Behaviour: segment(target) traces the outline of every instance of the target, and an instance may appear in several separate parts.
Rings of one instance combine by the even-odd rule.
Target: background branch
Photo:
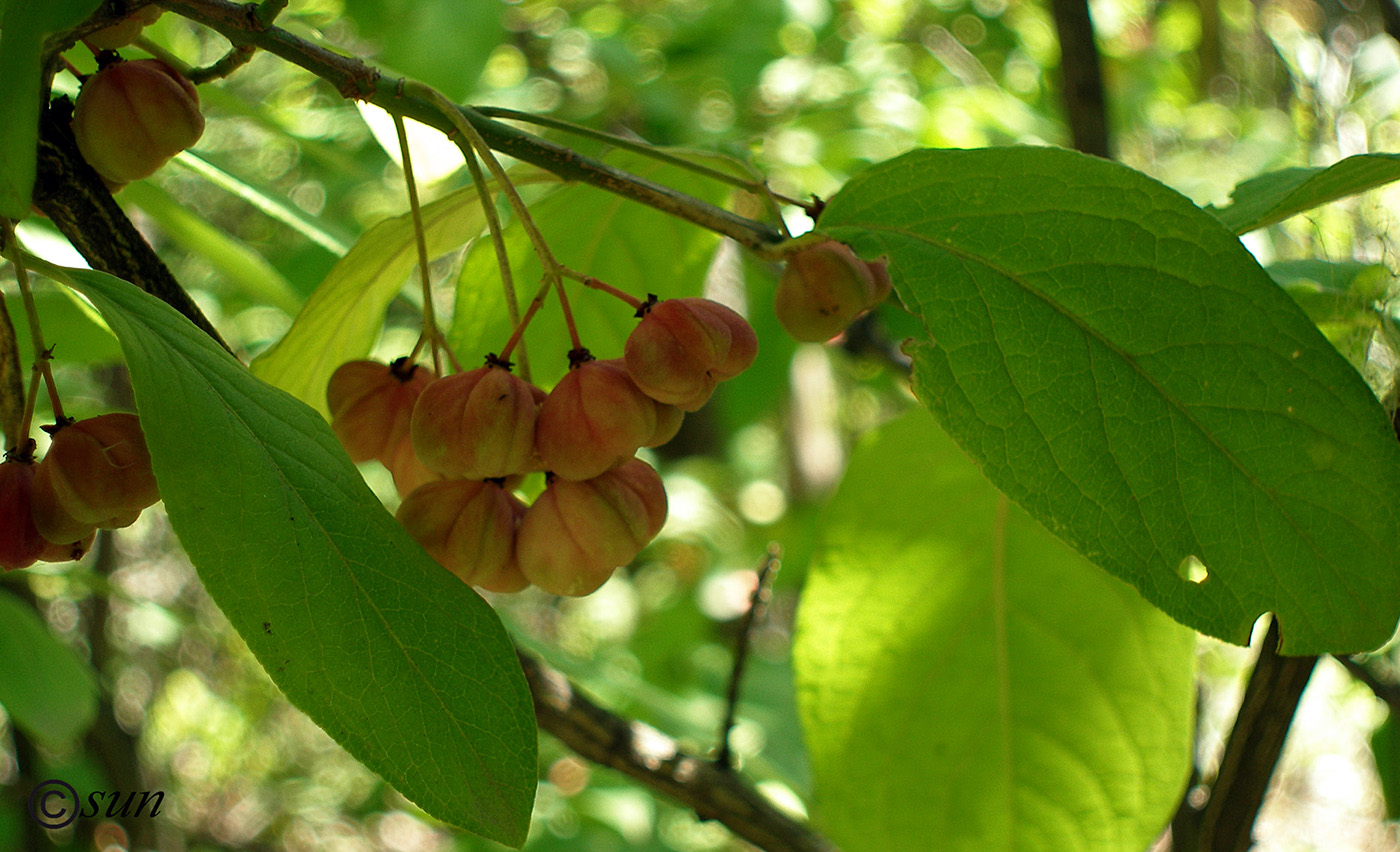
[[[1060,67],[1062,76],[1063,94],[1073,145],[1078,151],[1106,158],[1112,157],[1107,116],[1106,101],[1100,68],[1100,62],[1087,0],[1050,0],[1061,52]]]
[[[1277,653],[1279,638],[1277,621],[1271,621],[1246,688],[1207,802],[1201,811],[1196,825],[1198,842],[1194,847],[1202,852],[1246,852],[1252,845],[1252,828],[1278,761],[1297,706],[1318,658],[1314,656],[1284,657]]]
[[[236,46],[250,45],[274,54],[326,80],[345,97],[368,101],[391,113],[418,120],[452,137],[454,130],[451,120],[430,100],[404,92],[400,79],[384,80],[376,69],[354,58],[345,56],[304,40],[277,27],[265,26],[254,12],[259,7],[218,0],[167,0],[162,6],[217,31]],[[766,253],[784,238],[772,227],[738,215],[489,118],[468,107],[459,107],[462,116],[478,131],[492,149],[557,174],[565,180],[585,183],[645,204],[731,238],[752,249]]]
[[[531,691],[539,726],[560,739],[564,744],[586,759],[619,771],[693,809],[703,819],[716,819],[742,838],[769,852],[838,852],[829,840],[780,812],[739,774],[714,762],[683,752],[675,741],[651,727],[616,715],[592,703],[563,675],[530,656],[518,651]]]

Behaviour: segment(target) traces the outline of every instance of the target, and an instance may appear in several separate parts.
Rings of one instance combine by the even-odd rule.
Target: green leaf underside
[[[98,692],[96,679],[90,667],[51,633],[32,608],[9,593],[0,592],[0,705],[21,730],[51,747],[64,747],[86,732],[96,717]]]
[[[487,59],[495,48],[509,39],[502,23],[506,6],[498,0],[462,3],[422,3],[415,0],[346,0],[343,14],[355,23],[361,36],[382,46],[377,60],[400,74],[428,83],[459,102],[473,93]]]
[[[921,852],[934,847],[951,852],[1141,852],[1162,832],[1179,800],[1191,763],[1194,635],[1143,601],[1132,589],[1085,562],[994,489],[925,412],[916,410],[878,430],[859,447],[823,519],[824,541],[804,589],[794,647],[799,708],[815,778],[818,822],[846,852]]]
[[[1309,209],[1392,182],[1400,178],[1400,154],[1363,154],[1346,158],[1328,167],[1283,169],[1256,177],[1238,184],[1231,194],[1232,204],[1210,211],[1234,233],[1241,234],[1276,223]]]
[[[897,291],[928,331],[928,339],[910,342],[916,394],[993,482],[1059,536],[1184,624],[1241,645],[1261,612],[1278,614],[1285,653],[1349,652],[1377,647],[1391,636],[1400,610],[1400,450],[1385,414],[1361,380],[1231,235],[1179,194],[1125,167],[1062,150],[1014,148],[976,151],[918,151],[872,168],[848,184],[828,205],[821,226],[870,257],[888,254]],[[1210,574],[1199,584],[1182,576],[1194,556]]]
[[[413,542],[370,492],[321,417],[282,391],[264,385],[170,308],[117,279],[89,271],[67,270],[67,278],[96,305],[122,343],[161,491],[172,523],[209,593],[286,696],[351,753],[434,817],[515,846],[525,838],[535,788],[536,738],[531,700],[511,644],[493,610],[474,592],[436,564]]]
[[[573,183],[530,206],[531,215],[560,263],[644,299],[650,292],[662,298],[699,296],[719,238],[714,234],[635,202],[590,186]],[[467,253],[459,279],[451,342],[465,365],[478,366],[486,353],[500,351],[511,332],[495,250],[489,240],[482,239]],[[633,309],[614,297],[566,280],[571,307],[583,343],[599,360],[622,357],[625,340],[637,323]],[[525,338],[534,380],[546,388],[566,372],[571,346],[557,295],[551,294],[529,327]],[[733,192],[730,186],[632,152],[616,150],[606,158],[609,164],[720,206]],[[513,221],[505,228],[507,249],[522,313],[539,288],[543,270],[518,222]],[[744,175],[742,167],[729,158],[684,152],[709,167]]]
[[[255,376],[286,391],[327,416],[325,390],[332,372],[345,362],[366,357],[382,330],[386,308],[405,285],[408,274],[418,264],[412,219],[406,214],[382,221],[370,228],[332,269],[299,312],[284,337],[253,361],[251,369]],[[475,237],[485,225],[475,190],[469,187],[421,208],[428,255],[433,259]]]
[[[17,220],[29,215],[36,168],[39,112],[41,104],[41,55],[45,37],[78,25],[97,8],[101,0],[44,0],[36,2],[7,5],[0,20],[0,78],[6,82],[0,89],[0,215]]]

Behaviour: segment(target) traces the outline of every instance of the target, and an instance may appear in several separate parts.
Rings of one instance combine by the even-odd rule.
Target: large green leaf
[[[598,278],[643,299],[651,292],[663,298],[700,295],[719,237],[647,206],[587,185],[572,184],[531,205],[530,212],[557,259],[570,268]],[[511,333],[495,251],[489,240],[481,240],[468,252],[459,278],[451,341],[464,362],[475,366],[486,353],[499,351]],[[615,298],[598,291],[588,291],[578,282],[565,282],[582,343],[598,358],[622,357],[623,344],[636,322],[633,310]],[[525,335],[535,380],[548,385],[566,372],[570,344],[558,298],[552,293]],[[608,157],[609,164],[718,205],[734,191],[728,185],[634,153],[618,150]],[[539,288],[543,269],[517,221],[506,227],[507,246],[522,311]],[[741,167],[731,159],[713,155],[690,154],[708,166],[741,174]]]
[[[421,2],[417,0],[346,0],[344,14],[356,23],[362,37],[382,46],[376,59],[397,72],[432,85],[455,100],[463,100],[474,91],[488,57],[496,46],[507,41],[508,34],[501,22],[509,7],[500,0],[472,0],[468,2]]]
[[[173,527],[209,593],[283,692],[348,751],[435,817],[515,846],[524,840],[535,787],[535,727],[531,700],[510,641],[494,612],[479,596],[431,560],[374,498],[320,415],[283,392],[265,385],[169,307],[122,281],[91,271],[39,269],[68,280],[94,303],[122,344],[160,488]]]
[[[45,37],[78,25],[97,8],[101,0],[45,0],[6,5],[0,22],[0,79],[5,83],[0,88],[0,215],[17,220],[29,215],[36,168],[39,112],[42,100],[42,50]]]
[[[1343,652],[1374,648],[1390,638],[1400,614],[1400,450],[1386,415],[1365,384],[1228,231],[1181,195],[1124,166],[1062,150],[1013,148],[971,151],[917,151],[872,168],[849,183],[828,205],[821,225],[868,256],[888,255],[898,294],[924,323],[928,338],[912,343],[916,393],[994,483],[1062,538],[1180,621],[1213,636],[1244,644],[1255,619],[1266,610],[1278,614],[1285,653]],[[1203,583],[1186,576],[1198,559],[1210,573]]]
[[[1316,168],[1290,168],[1268,173],[1241,183],[1232,191],[1230,206],[1210,210],[1233,232],[1241,234],[1278,222],[1303,211],[1400,179],[1400,154],[1363,154],[1346,158],[1328,167]]]
[[[50,632],[33,608],[8,593],[0,592],[0,703],[17,726],[27,734],[53,747],[65,746],[86,732],[96,717],[98,692],[96,678],[90,667]]]
[[[1142,852],[1163,829],[1178,803],[1191,765],[1194,635],[1143,601],[1132,589],[1088,564],[995,490],[922,410],[875,431],[858,450],[824,518],[825,539],[803,593],[794,650],[800,712],[815,777],[818,821],[847,852],[920,852],[932,848],[954,852]]]

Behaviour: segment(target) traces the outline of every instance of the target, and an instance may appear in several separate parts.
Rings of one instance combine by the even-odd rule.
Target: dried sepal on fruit
[[[585,596],[600,587],[617,568],[630,563],[659,532],[666,518],[667,504],[663,483],[654,469],[638,459],[634,459],[593,479],[577,482],[554,477],[526,512],[517,535],[516,555],[520,569],[530,582],[553,595]]]
[[[642,391],[658,401],[674,405],[684,411],[696,411],[708,401],[718,382],[733,377],[751,365],[757,353],[757,338],[747,321],[726,306],[704,298],[679,298],[644,303],[638,311],[643,316],[626,341],[624,359],[629,373]]]
[[[534,440],[540,391],[499,364],[490,363],[483,367],[440,379],[426,388],[414,407],[411,423],[411,435],[418,455],[429,468],[450,477],[470,479],[498,478],[538,470],[540,466]]]
[[[515,534],[525,507],[511,494],[495,481],[450,480],[426,484],[409,493],[395,515],[405,529],[439,563],[469,584],[495,591],[517,591],[527,585],[515,564]]]
[[[869,262],[862,260],[847,246],[834,240],[808,245],[790,255],[775,292],[775,314],[785,330],[797,340],[808,342],[825,342],[840,333],[860,314],[876,306],[889,295],[891,287],[884,260]]]
[[[56,428],[46,454],[34,472],[34,520],[44,537],[55,542],[72,542],[86,537],[94,528],[119,528],[135,522],[142,510],[161,499],[142,429],[136,414],[117,412],[77,421]]]
[[[203,133],[204,123],[195,86],[180,73],[157,59],[119,61],[101,69],[85,81],[74,106],[73,132],[82,157],[110,184],[122,184],[148,177],[178,153],[193,145]]]
[[[11,570],[28,567],[38,560],[49,543],[42,536],[35,525],[31,511],[32,499],[33,465],[31,461],[6,459],[0,466],[0,568]]]
[[[625,462],[657,435],[657,410],[655,402],[636,386],[621,359],[579,360],[559,382],[540,405],[535,433],[535,443],[544,468],[562,478],[577,481],[593,478]]]

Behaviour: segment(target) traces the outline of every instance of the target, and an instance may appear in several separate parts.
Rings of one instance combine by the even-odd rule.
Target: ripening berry
[[[60,543],[78,541],[90,535],[93,528],[120,528],[135,522],[142,510],[160,499],[145,440],[137,415],[117,412],[74,422],[56,430],[47,453],[34,470],[33,515],[36,526],[46,539]]]
[[[58,544],[45,540],[44,547],[38,557],[38,561],[50,563],[76,561],[82,558],[91,548],[95,539],[96,533],[95,529],[83,539],[66,544]]]
[[[89,46],[96,50],[114,50],[129,45],[139,37],[145,27],[155,23],[163,11],[157,6],[152,5],[144,7],[115,24],[90,34],[85,40]]]
[[[642,446],[649,448],[660,446],[674,438],[679,431],[683,422],[684,414],[678,407],[659,402],[655,402],[656,418],[656,428],[652,435]]]
[[[825,342],[841,332],[861,313],[875,306],[889,294],[890,284],[884,261],[864,262],[849,247],[833,240],[806,247],[790,255],[775,292],[775,312],[781,324],[796,340],[810,342]]]
[[[746,321],[731,309],[711,300],[699,298],[679,298],[643,306],[644,316],[627,340],[624,359],[630,374],[640,389],[652,398],[687,411],[697,411],[710,397],[717,382],[733,377],[751,365],[757,352],[756,335]]]
[[[101,69],[84,83],[74,107],[73,130],[79,150],[95,171],[111,184],[123,184],[150,176],[176,154],[196,143],[205,127],[195,86],[175,70],[155,59],[118,62]]]
[[[475,479],[498,478],[538,470],[540,466],[534,443],[537,411],[539,404],[538,390],[500,365],[489,365],[440,379],[427,387],[414,406],[411,423],[412,441],[419,457],[430,469],[454,478]]]
[[[602,585],[615,569],[629,563],[658,534],[666,518],[667,504],[663,483],[655,470],[640,460],[634,459],[589,481],[574,482],[554,477],[526,512],[517,535],[516,556],[521,571],[528,580],[550,594],[577,596],[587,595]]]
[[[573,366],[540,405],[535,434],[535,443],[545,469],[564,479],[578,481],[593,478],[633,457],[636,451],[657,436],[657,409],[654,401],[637,387],[620,359],[584,361]]]
[[[396,517],[412,537],[439,563],[469,584],[499,591],[515,591],[526,583],[515,584],[520,572],[515,567],[515,535],[524,507],[515,497],[493,481],[452,480],[429,483],[410,493],[399,507]]]
[[[391,366],[372,360],[347,362],[336,369],[328,383],[327,398],[333,430],[353,461],[362,462],[396,454],[400,440],[408,435],[412,409],[419,396],[435,379],[434,373],[427,367],[402,363],[402,359]]]
[[[6,461],[0,464],[0,569],[9,570],[28,567],[38,560],[48,544],[35,526],[31,512],[33,472],[33,463],[26,461]]]

